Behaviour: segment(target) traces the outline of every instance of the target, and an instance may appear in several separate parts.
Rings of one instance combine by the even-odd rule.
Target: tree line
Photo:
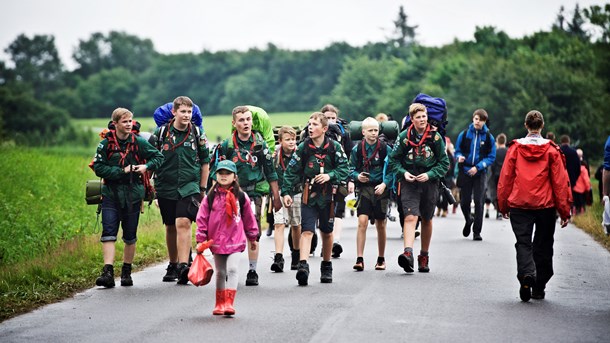
[[[493,27],[477,27],[472,41],[456,41],[441,47],[425,47],[417,43],[417,26],[410,26],[404,8],[400,8],[391,38],[359,47],[337,42],[321,50],[297,51],[283,50],[270,43],[265,49],[174,54],[159,54],[151,41],[123,32],[96,33],[79,42],[72,55],[76,68],[68,72],[60,60],[53,35],[18,36],[5,50],[13,63],[0,60],[0,136],[22,142],[33,132],[39,137],[56,136],[59,130],[69,137],[75,134],[75,129],[65,129],[68,118],[107,117],[116,106],[132,108],[137,116],[150,116],[155,108],[179,95],[188,95],[201,107],[205,115],[228,113],[237,104],[256,104],[270,112],[315,110],[328,101],[338,106],[346,119],[360,119],[383,111],[401,120],[414,96],[421,92],[446,99],[449,112],[448,134],[454,138],[470,121],[472,112],[477,108],[485,108],[489,113],[492,133],[505,132],[510,138],[523,135],[523,119],[528,110],[538,109],[546,116],[547,130],[568,135],[591,156],[600,156],[603,142],[608,133],[610,84],[610,4],[582,9],[578,6],[567,12],[561,7],[550,29],[515,39]]]

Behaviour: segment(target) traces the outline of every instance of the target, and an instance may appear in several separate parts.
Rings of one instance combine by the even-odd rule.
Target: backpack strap
[[[364,141],[363,139],[360,144],[357,145],[356,152],[357,163],[356,166],[360,168],[364,167],[363,162],[364,164],[364,154],[363,150],[364,144],[363,145]],[[379,151],[378,150],[379,156],[379,161],[382,161],[382,166],[387,154],[387,144],[386,142],[382,140],[378,140],[380,144]]]

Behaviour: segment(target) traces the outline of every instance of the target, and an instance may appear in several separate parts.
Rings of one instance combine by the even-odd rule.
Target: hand
[[[427,173],[423,173],[421,174],[420,174],[415,177],[416,181],[421,182],[425,182],[429,180],[429,177]]]
[[[465,156],[459,156],[457,160],[458,163],[463,163],[465,160]]]
[[[286,195],[283,197],[284,203],[287,206],[285,207],[290,207],[292,205],[293,201],[290,195]]]
[[[359,173],[357,179],[358,177],[358,181],[360,181],[362,183],[368,183],[370,180],[369,176],[363,173]]]
[[[375,195],[382,195],[386,188],[386,185],[383,183],[380,184],[376,186],[375,187]]]
[[[329,181],[330,180],[330,176],[327,174],[319,174],[314,177],[314,181],[319,184],[321,184]]]
[[[355,187],[354,183],[350,181],[349,183],[348,181],[348,194],[350,194],[354,192],[355,191]]]
[[[405,172],[404,175],[405,180],[409,182],[413,182],[416,181],[416,180],[415,176],[409,173],[410,172]]]
[[[602,201],[601,199],[602,206],[605,206],[606,201],[610,201],[610,199],[608,195],[604,195],[606,196],[603,196]]]
[[[282,205],[281,201],[279,197],[273,197],[273,207],[276,212],[281,210],[282,209]]]
[[[566,227],[569,222],[569,218],[565,218],[567,219],[561,219],[560,226],[561,224],[561,228],[562,228]]]
[[[257,247],[258,242],[256,240],[249,242],[251,243],[250,246],[250,250],[255,251]]]
[[[468,170],[467,174],[470,176],[472,176],[476,175],[477,171],[478,171],[476,167],[477,166],[473,166],[472,168]]]

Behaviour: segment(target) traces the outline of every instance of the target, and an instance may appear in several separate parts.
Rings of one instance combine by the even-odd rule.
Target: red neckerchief
[[[326,153],[322,154],[317,154],[317,153],[313,155],[318,159],[320,167],[324,167],[324,160],[327,155]],[[327,149],[331,143],[325,137],[324,140],[323,144],[322,151],[327,151]],[[315,151],[320,150],[313,144],[313,140],[312,139],[310,144],[309,142],[309,148]]]
[[[415,154],[418,155],[422,154],[423,147],[426,140],[429,136],[430,132],[430,125],[428,124],[419,142],[415,143],[411,140],[411,134],[412,130],[415,130],[414,125],[412,123],[408,130],[407,135],[407,143],[405,144],[409,145],[414,148]]]
[[[284,172],[286,170],[286,166],[284,164],[284,153],[283,148],[280,147],[279,156],[279,164],[281,167]],[[297,149],[294,149],[293,152],[294,154],[294,151]]]
[[[362,148],[363,166],[365,171],[370,171],[370,162],[374,159],[380,148],[380,142],[378,139],[375,148],[370,158],[367,158],[366,145],[364,138],[362,141]]]
[[[242,158],[237,140],[237,131],[235,131],[233,135],[233,142],[235,150],[236,153],[239,160],[240,161],[244,163],[249,163],[253,165],[256,163],[252,160],[252,156],[250,153],[248,159],[251,161],[247,161]],[[256,136],[253,134],[251,134],[253,141],[249,149],[251,153],[256,143]]]
[[[217,187],[218,192],[222,194],[226,194],[226,203],[225,208],[227,216],[227,225],[230,225],[234,219],[237,213],[239,212],[237,206],[237,200],[233,192],[233,187],[226,189],[221,186]]]
[[[125,160],[128,155],[130,152],[130,148],[134,143],[135,145],[135,135],[134,135],[130,133],[126,139],[127,142],[125,151],[121,151],[119,140],[117,136],[116,137],[116,132],[115,130],[111,130],[114,142],[113,143],[116,147],[115,151],[119,153],[121,157],[119,161],[119,165],[122,167],[125,167]]]
[[[172,151],[175,151],[175,149],[184,144],[189,137],[190,135],[191,125],[190,123],[188,124],[186,134],[183,140],[177,144],[172,143],[174,136],[173,132],[171,132],[171,127],[173,127],[174,120],[172,119],[168,125],[170,125],[171,126],[167,129],[170,133],[168,141]],[[179,130],[175,128],[174,126],[175,130]]]

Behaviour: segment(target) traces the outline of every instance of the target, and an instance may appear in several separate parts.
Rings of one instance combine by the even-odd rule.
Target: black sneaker
[[[165,276],[163,276],[163,282],[172,282],[177,280],[178,276],[178,264],[176,263],[171,263],[171,261],[166,269],[166,271],[167,271]]]
[[[293,250],[291,253],[291,270],[297,270],[300,257],[300,250]]]
[[[403,254],[399,255],[398,260],[398,262],[399,266],[403,268],[405,272],[410,273],[414,271],[414,260],[412,252],[404,252]]]
[[[178,272],[177,284],[184,285],[188,284],[188,275],[190,268],[187,263],[180,263],[177,268]]]
[[[321,269],[321,275],[320,279],[321,283],[332,283],[332,272],[333,270],[331,261],[322,261],[320,271]]]
[[[533,288],[532,286],[532,291],[531,298],[533,299],[540,300],[545,299],[545,293],[544,289],[537,288],[535,285]]]
[[[131,268],[132,268],[131,264],[123,264],[121,274],[121,286],[133,286],[133,281],[131,275]]]
[[[472,226],[474,221],[472,217],[469,217],[466,222],[463,229],[463,235],[464,237],[468,237],[470,234],[471,230],[471,226]]]
[[[304,286],[308,285],[309,267],[308,263],[305,261],[300,261],[297,268],[296,279],[297,279],[300,286]]]
[[[473,236],[473,240],[476,241],[482,241],[482,235],[481,237],[480,233],[474,233]]]
[[[258,275],[255,270],[249,270],[247,274],[246,282],[246,286],[256,286],[259,284],[258,279]]]
[[[521,284],[519,292],[520,298],[523,302],[527,302],[531,299],[532,295],[532,287],[535,283],[535,279],[534,277],[530,275],[525,275],[521,281]]]
[[[486,210],[485,217],[486,218],[490,218],[489,211],[490,210]]]
[[[343,251],[343,249],[340,243],[336,242],[334,244],[333,242],[332,253],[332,257],[335,258],[339,258],[341,254]]]
[[[284,261],[285,262],[282,254],[278,253],[275,254],[273,265],[272,263],[271,268],[271,270],[278,273],[283,272],[284,265]]]
[[[96,285],[98,286],[102,286],[106,288],[111,288],[115,286],[114,276],[113,265],[109,264],[105,264],[107,265],[104,265],[103,270],[100,276],[96,280]]]

